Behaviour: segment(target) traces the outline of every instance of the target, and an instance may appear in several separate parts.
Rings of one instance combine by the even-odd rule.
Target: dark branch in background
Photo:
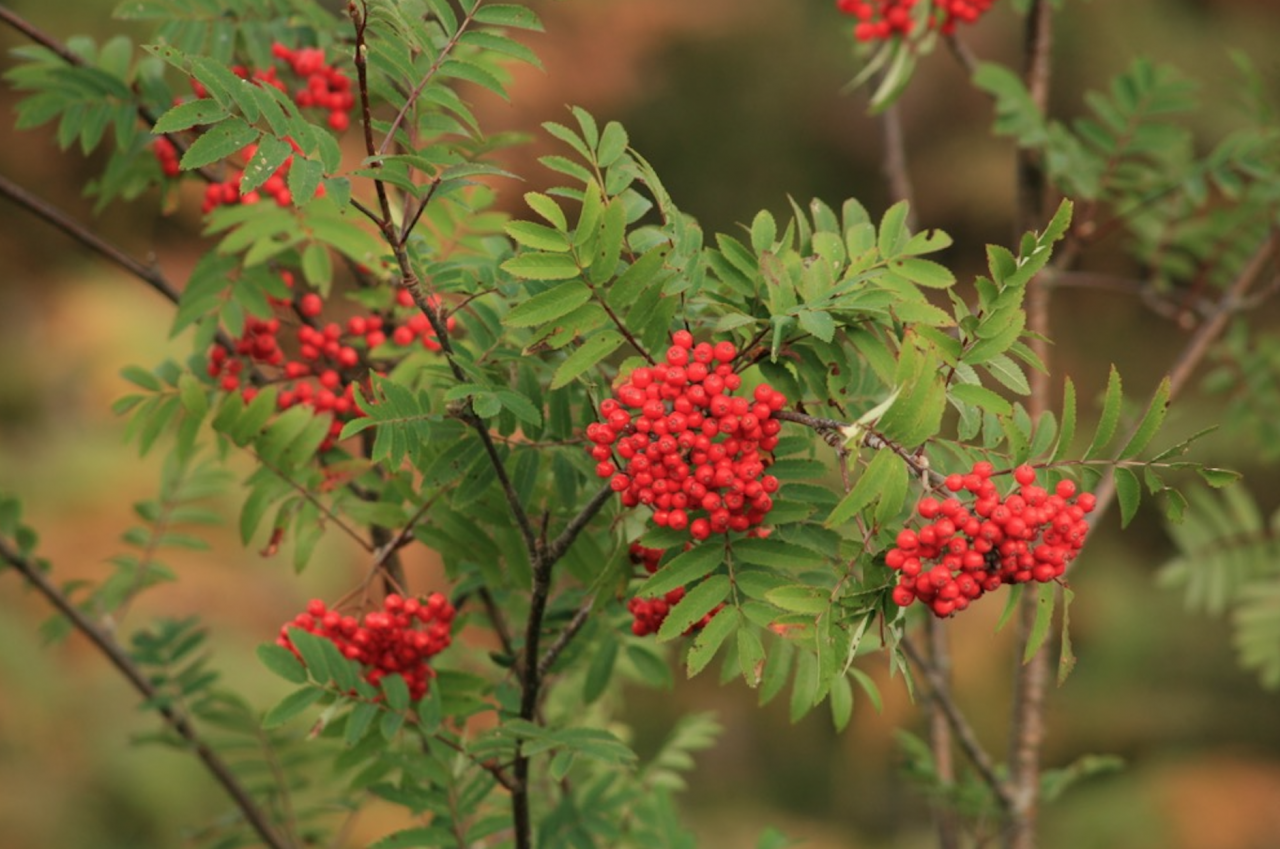
[[[1180,351],[1169,372],[1170,383],[1169,398],[1170,402],[1178,395],[1213,345],[1225,331],[1230,320],[1241,310],[1251,308],[1250,290],[1262,279],[1267,269],[1280,259],[1277,255],[1280,244],[1280,234],[1272,233],[1254,252],[1245,266],[1219,298],[1210,312],[1188,340],[1184,348]],[[1098,503],[1090,518],[1091,523],[1096,524],[1109,507],[1115,495],[1114,465],[1109,467],[1094,491]],[[1272,283],[1280,279],[1273,276]]]
[[[114,245],[106,241],[56,207],[41,198],[30,193],[5,177],[0,176],[0,195],[7,197],[25,209],[63,232],[78,242],[134,276],[175,305],[179,304],[180,292],[159,270],[130,256]],[[234,350],[236,344],[219,328],[216,337],[217,342],[229,350]]]
[[[907,229],[914,231],[917,225],[917,215],[914,198],[914,190],[906,155],[905,141],[900,108],[896,102],[887,107],[880,116],[884,147],[882,169],[889,187],[890,194],[894,201],[906,201],[908,204]]]
[[[93,622],[54,585],[37,565],[0,540],[0,558],[20,572],[41,595],[72,623],[73,627],[87,638],[129,682],[145,701],[155,700],[159,694],[148,678],[110,634]],[[292,844],[276,832],[270,821],[218,754],[201,738],[185,713],[172,705],[161,704],[156,708],[164,720],[188,745],[226,792],[265,845],[274,849],[288,849]]]

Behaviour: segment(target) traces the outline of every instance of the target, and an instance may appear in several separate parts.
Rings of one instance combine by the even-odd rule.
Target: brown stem
[[[908,229],[914,231],[916,227],[916,212],[914,198],[914,189],[909,170],[900,107],[895,103],[888,106],[881,114],[881,125],[884,147],[882,169],[888,184],[891,197],[895,201],[906,201],[908,205],[908,214],[905,222]]]
[[[955,767],[953,759],[953,736],[949,720],[937,694],[950,692],[951,682],[951,664],[946,630],[938,619],[931,616],[927,618],[926,626],[930,655],[930,666],[935,675],[931,682],[934,692],[929,701],[930,725],[930,742],[938,781],[946,789],[955,785]],[[960,842],[960,824],[958,812],[943,801],[934,805],[934,819],[938,837],[939,849],[958,849]]]
[[[0,540],[0,558],[21,573],[45,599],[72,623],[73,627],[88,639],[147,702],[155,700],[159,693],[146,675],[109,633],[92,621],[57,587],[50,581],[38,565],[9,546],[4,540]],[[286,849],[293,844],[279,833],[219,755],[200,737],[188,716],[175,705],[161,703],[157,710],[168,726],[183,739],[218,783],[226,792],[265,845],[274,849]]]
[[[1040,761],[1045,731],[1045,705],[1049,671],[1049,654],[1043,646],[1029,660],[1015,669],[1008,771],[1009,819],[1004,836],[1004,849],[1031,849],[1035,846],[1040,782]],[[1035,0],[1026,18],[1023,79],[1030,96],[1042,115],[1048,112],[1051,73],[1052,13],[1050,0]],[[1017,156],[1017,223],[1021,232],[1037,228],[1046,216],[1048,182],[1041,151],[1021,148]],[[1029,284],[1027,295],[1027,329],[1033,334],[1029,345],[1042,362],[1049,364],[1048,340],[1051,290],[1046,278],[1053,271],[1048,269]],[[1049,407],[1050,388],[1048,371],[1032,370],[1027,410],[1035,423]],[[1036,614],[1035,594],[1027,594],[1020,606],[1017,658],[1024,658]]]

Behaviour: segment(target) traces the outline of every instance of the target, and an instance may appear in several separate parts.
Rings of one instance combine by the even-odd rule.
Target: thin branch
[[[899,456],[913,473],[935,485],[940,484],[946,477],[940,473],[932,469],[923,453],[910,451],[871,429],[866,429],[861,442],[861,446],[877,450],[888,450]],[[776,419],[798,423],[817,430],[833,447],[840,449],[843,445],[836,442],[847,429],[855,427],[855,423],[850,423],[823,417],[817,417],[789,410],[781,410],[772,414]]]
[[[500,785],[510,792],[515,790],[515,784],[513,780],[500,765],[492,761],[482,761],[478,759],[461,745],[441,734],[435,733],[431,738],[437,741],[465,756],[477,766],[489,773]]]
[[[25,209],[63,232],[81,244],[113,263],[138,279],[175,305],[179,305],[181,293],[157,268],[145,264],[100,237],[60,209],[27,191],[4,176],[0,176],[0,195],[7,197]],[[220,328],[216,335],[216,341],[229,350],[234,350],[236,343]]]
[[[1010,789],[1005,781],[1001,779],[995,764],[978,739],[976,734],[951,696],[946,680],[940,680],[939,673],[918,650],[910,639],[905,636],[898,642],[908,657],[924,675],[930,687],[929,697],[934,700],[945,716],[959,746],[984,781],[992,791],[1004,809],[1009,809],[1012,804]]]
[[[978,59],[969,48],[956,34],[952,33],[943,39],[952,54],[968,74],[972,76],[977,70],[979,63]]]
[[[94,622],[51,582],[38,565],[15,550],[4,540],[0,540],[0,559],[8,563],[24,576],[46,600],[71,622],[75,629],[84,635],[123,676],[146,702],[156,699],[158,692],[146,675],[110,634]],[[161,703],[157,708],[164,721],[183,739],[226,792],[265,845],[277,849],[286,849],[292,845],[284,836],[278,834],[270,821],[219,755],[199,735],[188,716],[173,705]]]
[[[0,176],[0,192],[24,208],[139,279],[174,304],[179,304],[180,291],[155,268],[145,265],[97,235],[59,209],[15,184],[6,177]]]
[[[485,608],[486,615],[499,639],[505,655],[512,658],[516,658],[516,651],[510,628],[501,609],[487,586],[482,586],[477,592]]]
[[[545,677],[555,662],[586,623],[594,606],[594,597],[589,597],[583,603],[575,614],[573,618],[550,647],[544,653],[538,663],[538,673],[540,678]]]
[[[421,80],[407,96],[403,105],[393,120],[376,152],[370,149],[370,156],[384,156],[390,147],[398,130],[426,87],[431,81],[457,45],[459,39],[471,23],[480,4],[476,3],[458,23],[456,30],[446,43],[438,49],[437,57]]]
[[[365,37],[368,18],[368,10],[366,0],[362,0],[358,8],[355,3],[349,4],[348,11],[355,28],[355,38],[354,63],[356,68],[362,113],[362,126],[367,156],[372,160],[370,166],[376,169],[381,167],[381,163],[375,159],[375,150],[372,133],[372,122],[367,69],[367,48]],[[357,203],[356,207],[385,229],[390,228],[392,219],[389,198],[383,181],[375,178],[374,183],[381,212],[381,222]]]
[[[1211,311],[1194,332],[1176,358],[1169,372],[1170,385],[1169,400],[1173,400],[1185,386],[1212,346],[1226,330],[1229,322],[1240,310],[1248,308],[1251,302],[1250,292],[1264,277],[1264,273],[1275,260],[1280,249],[1280,235],[1272,233],[1254,252],[1245,266],[1219,298]],[[1095,524],[1109,507],[1115,495],[1115,464],[1111,463],[1094,491],[1098,503],[1089,520]]]
[[[610,499],[613,494],[612,487],[606,484],[591,499],[556,538],[549,543],[546,549],[545,556],[553,561],[558,561],[590,522]]]

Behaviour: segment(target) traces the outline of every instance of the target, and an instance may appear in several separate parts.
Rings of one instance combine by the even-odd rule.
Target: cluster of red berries
[[[399,290],[396,303],[400,310],[414,310],[399,324],[372,313],[352,316],[344,323],[300,323],[296,330],[296,358],[291,358],[281,346],[279,336],[282,326],[281,319],[247,319],[244,332],[231,351],[217,343],[210,350],[208,373],[227,392],[239,391],[246,402],[253,400],[259,389],[244,383],[241,377],[248,363],[280,368],[278,381],[285,386],[276,398],[280,411],[295,406],[311,407],[317,414],[333,414],[329,435],[319,448],[323,451],[331,447],[346,422],[364,415],[354,401],[354,385],[363,374],[357,367],[362,363],[361,347],[367,353],[389,342],[402,349],[419,342],[428,350],[439,351],[441,346],[427,317],[416,309],[410,292]],[[311,321],[323,313],[324,301],[317,293],[302,294],[294,307],[298,314]],[[452,331],[457,321],[452,315],[445,319],[446,328]],[[282,272],[286,283],[292,287],[292,273]]]
[[[600,406],[601,419],[585,429],[600,478],[608,478],[626,506],[651,505],[655,524],[688,532],[696,540],[704,540],[713,533],[742,532],[759,525],[772,507],[772,494],[778,490],[778,478],[764,473],[772,461],[781,424],[773,415],[788,403],[784,395],[764,383],[754,390],[753,399],[733,395],[742,382],[731,366],[738,352],[731,342],[695,344],[689,331],[677,331],[663,363],[635,369]]]
[[[837,0],[837,7],[841,12],[856,17],[859,21],[854,30],[855,37],[862,42],[885,40],[898,36],[908,36],[916,29],[916,19],[913,10],[919,0]],[[931,3],[933,8],[924,19],[928,28],[936,28],[945,34],[953,33],[958,22],[972,23],[978,20],[990,7],[995,0],[925,0]]]
[[[287,207],[292,203],[292,195],[287,183],[288,175],[293,157],[289,156],[260,187],[245,193],[241,193],[241,183],[245,168],[256,153],[257,145],[251,144],[242,149],[237,156],[237,166],[228,170],[226,179],[208,184],[205,189],[201,210],[204,215],[223,205],[245,204],[250,205],[257,203],[265,196],[272,198],[278,206]],[[326,190],[321,183],[316,190],[317,196],[323,196]],[[157,155],[159,156],[159,143],[167,139],[157,139]],[[299,151],[298,145],[289,139],[295,151]]]
[[[239,64],[230,69],[240,78],[271,86],[289,95],[299,107],[325,109],[328,113],[327,122],[332,129],[339,132],[349,128],[351,111],[355,102],[350,80],[345,74],[326,62],[323,49],[317,48],[301,48],[293,50],[277,42],[272,45],[272,55],[291,71],[298,81],[292,91],[275,66],[262,70],[251,70]],[[259,189],[242,194],[239,189],[244,167],[257,149],[254,144],[240,151],[238,167],[232,169],[225,180],[212,183],[206,187],[202,210],[205,214],[220,205],[240,203],[253,204],[265,195],[272,197],[280,206],[288,206],[293,200],[286,183],[291,157],[272,174]],[[169,139],[161,136],[154,143],[154,152],[163,173],[170,178],[181,174],[177,149]],[[191,79],[191,87],[197,98],[204,99],[209,93],[199,81]],[[297,144],[289,140],[297,152]],[[323,185],[317,191],[323,193]]]
[[[304,611],[282,626],[276,642],[303,660],[290,638],[289,629],[297,628],[332,641],[346,658],[361,663],[365,668],[364,679],[376,687],[387,674],[399,673],[407,683],[411,699],[417,700],[425,695],[434,672],[427,664],[428,659],[450,646],[455,609],[443,594],[434,593],[422,600],[390,594],[385,597],[382,610],[366,612],[360,618],[328,609],[323,601],[313,598]]]
[[[634,597],[628,601],[627,607],[633,618],[631,629],[636,636],[644,636],[656,633],[661,627],[671,609],[684,598],[686,591],[685,587],[677,587],[659,598],[650,599]],[[642,565],[648,574],[654,573],[664,553],[663,549],[656,549],[643,546],[638,543],[632,543],[630,547],[630,557],[633,564]],[[686,636],[705,627],[724,605],[720,603],[686,631]]]
[[[942,618],[967,607],[970,602],[1004,584],[1052,581],[1060,577],[1083,545],[1090,526],[1084,517],[1096,507],[1096,497],[1090,493],[1076,493],[1076,486],[1071,480],[1060,480],[1052,493],[1035,485],[1036,471],[1028,465],[1019,466],[1013,473],[1019,488],[1002,499],[992,481],[993,465],[985,461],[976,463],[968,475],[951,474],[943,484],[952,493],[968,492],[975,498],[968,508],[955,495],[942,500],[927,495],[919,501],[915,512],[928,523],[916,530],[906,528],[897,535],[896,546],[886,552],[886,564],[901,574],[892,594],[896,604],[905,607],[918,600]]]

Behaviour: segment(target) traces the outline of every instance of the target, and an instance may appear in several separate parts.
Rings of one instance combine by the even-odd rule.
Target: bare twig
[[[542,656],[538,664],[540,677],[545,677],[554,663],[568,646],[588,620],[594,604],[594,597],[589,597],[584,601],[570,622]]]
[[[73,627],[87,638],[147,702],[156,699],[158,692],[147,676],[109,633],[91,620],[55,585],[51,582],[38,565],[15,550],[5,540],[0,540],[0,559],[9,564],[26,578],[44,598],[72,623]],[[184,740],[217,782],[225,791],[266,846],[276,849],[286,849],[293,844],[276,830],[272,823],[222,759],[199,735],[189,717],[175,705],[162,703],[156,707],[166,724]]]

